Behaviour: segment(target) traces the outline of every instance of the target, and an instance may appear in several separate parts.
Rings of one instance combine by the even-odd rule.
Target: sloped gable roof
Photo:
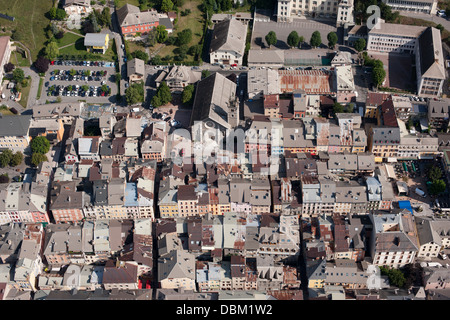
[[[247,27],[241,22],[235,19],[231,19],[229,20],[225,20],[220,22],[215,25],[211,41],[210,48],[210,53],[219,50],[225,50],[234,51],[242,55],[244,54],[246,36],[247,32],[246,31]]]

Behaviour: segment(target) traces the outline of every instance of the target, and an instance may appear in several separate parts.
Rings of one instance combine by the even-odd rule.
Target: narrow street
[[[303,242],[303,238],[302,221],[300,216],[299,220],[300,236],[300,253],[298,263],[298,271],[299,269],[301,283],[300,288],[303,292],[303,297],[304,301],[309,299],[308,286],[308,281],[306,263],[306,246],[304,240]]]
[[[127,83],[127,76],[126,63],[124,63],[124,49],[122,49],[122,43],[123,45],[122,37],[120,33],[120,27],[118,23],[117,16],[115,9],[113,9],[111,13],[112,19],[111,18],[112,24],[112,31],[110,31],[115,40],[116,48],[118,57],[118,61],[119,73],[121,74],[120,87],[120,95],[124,96],[126,88],[125,84]]]

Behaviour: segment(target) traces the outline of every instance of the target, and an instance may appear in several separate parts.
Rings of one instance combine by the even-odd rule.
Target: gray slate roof
[[[0,118],[0,137],[9,136],[24,136],[28,135],[28,133],[30,126],[32,115],[21,115],[17,116],[7,116]]]
[[[210,52],[221,50],[234,51],[242,55],[244,54],[246,35],[247,26],[241,22],[235,19],[231,19],[229,20],[225,20],[220,22],[215,25],[211,41],[210,48]]]
[[[87,46],[99,46],[101,47],[105,45],[105,43],[106,33],[87,33],[85,36],[84,41],[84,45]]]

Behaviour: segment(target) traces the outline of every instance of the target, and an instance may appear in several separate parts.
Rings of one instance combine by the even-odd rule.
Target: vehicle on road
[[[416,188],[415,191],[415,193],[422,197],[426,197],[426,195],[424,191],[419,188]]]

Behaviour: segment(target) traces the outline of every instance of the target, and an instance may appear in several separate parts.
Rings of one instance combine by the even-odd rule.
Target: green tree
[[[380,267],[381,275],[385,275],[388,276],[389,282],[392,285],[397,287],[402,288],[404,287],[406,283],[406,279],[403,273],[400,270],[382,266]]]
[[[320,46],[322,42],[320,32],[318,31],[314,31],[312,35],[310,40],[310,44],[312,47],[316,47]]]
[[[47,45],[44,50],[45,57],[49,59],[51,61],[55,60],[58,57],[59,53],[59,48],[56,42],[52,41],[50,41]]]
[[[15,167],[21,164],[23,160],[23,154],[19,151],[15,153],[14,153],[11,158],[10,162],[10,166]]]
[[[89,86],[87,85],[83,85],[82,84],[81,89],[86,92],[89,90]]]
[[[428,189],[430,194],[435,195],[437,195],[444,192],[446,188],[446,185],[444,181],[440,179],[432,181],[432,182]]]
[[[337,43],[338,39],[337,34],[334,32],[329,32],[327,36],[328,44],[328,45],[330,48],[334,48]]]
[[[429,171],[428,176],[428,178],[432,181],[433,181],[441,179],[442,176],[442,172],[440,168],[435,166],[432,166]]]
[[[336,101],[333,105],[333,111],[335,114],[340,113],[344,113],[344,106],[341,104],[337,102]]]
[[[155,28],[156,30],[156,41],[159,43],[164,43],[168,38],[168,31],[167,31],[165,26],[163,25],[159,25]]]
[[[39,164],[43,162],[48,161],[48,159],[46,155],[41,153],[32,153],[31,162],[35,167],[39,166]]]
[[[189,48],[188,46],[184,44],[184,45],[179,46],[179,47],[174,49],[174,53],[179,55],[186,56],[187,52],[188,52]]]
[[[162,105],[164,105],[170,102],[171,102],[172,98],[171,92],[165,81],[163,81],[160,85],[157,91],[157,95],[158,95],[161,101]]]
[[[356,51],[361,52],[365,49],[366,45],[366,42],[364,38],[359,38],[359,39],[355,41],[354,47]]]
[[[106,84],[105,84],[101,86],[101,91],[105,93],[105,94],[109,94],[110,92],[110,90]]]
[[[148,54],[145,52],[141,50],[136,50],[132,54],[131,53],[132,57],[137,58],[142,60],[146,63],[148,62],[149,58]]]
[[[4,149],[0,155],[0,165],[2,168],[7,167],[10,163],[13,156],[12,150],[6,149],[5,150]]]
[[[177,45],[180,46],[186,44],[188,44],[192,39],[192,33],[191,29],[185,29],[183,30],[177,34]]]
[[[111,17],[110,8],[105,6],[100,15],[100,19],[103,26],[108,27],[112,26],[111,25]]]
[[[352,113],[354,111],[354,107],[355,107],[354,103],[352,103],[348,104],[346,107],[345,105],[344,112],[347,113]]]
[[[14,69],[12,74],[13,76],[13,80],[17,83],[21,83],[25,78],[24,71],[21,69],[19,68],[15,68],[17,69]]]
[[[135,83],[129,86],[126,90],[125,94],[126,100],[129,105],[132,105],[144,102],[144,87],[142,82],[140,83]]]
[[[383,62],[380,60],[377,59],[372,61],[373,68],[379,68],[383,69],[384,65],[383,67]]]
[[[399,16],[399,12],[397,11],[392,12],[392,8],[388,5],[384,3],[381,1],[380,0],[377,4],[380,8],[381,14],[381,18],[385,20],[387,22],[392,22],[396,21]]]
[[[56,9],[55,19],[58,20],[62,21],[63,20],[66,18],[66,13],[64,9],[63,9],[57,8],[59,9]]]
[[[377,87],[381,86],[384,81],[385,77],[386,77],[386,73],[383,67],[374,67],[372,71],[372,79],[376,87]]]
[[[232,0],[223,0],[221,3],[221,7],[222,11],[230,11],[232,8],[233,3]]]
[[[52,7],[52,9],[51,7],[48,13],[48,15],[51,20],[55,20],[56,18],[56,13],[57,9],[56,7]]]
[[[46,137],[42,136],[40,136],[33,138],[31,141],[30,146],[33,153],[37,153],[46,154],[50,149],[50,144]]]
[[[152,59],[151,61],[153,65],[161,65],[163,62],[161,56],[157,55],[155,55]]]
[[[198,45],[194,45],[189,48],[188,53],[189,54],[195,57],[196,56],[201,54],[202,49],[201,45],[197,44]]]
[[[204,70],[202,70],[202,78],[205,78],[209,76],[210,75],[210,71],[206,69]]]
[[[172,9],[174,5],[172,1],[170,0],[162,0],[161,5],[161,11],[166,12],[166,13],[172,10]]]
[[[158,95],[155,94],[152,98],[151,101],[151,105],[154,107],[158,107],[162,106],[161,100]]]
[[[142,44],[146,47],[150,47],[154,46],[157,42],[157,37],[156,28],[154,28],[148,32],[146,37],[142,40]]]
[[[182,103],[184,104],[191,105],[194,95],[194,87],[193,85],[189,85],[185,87],[182,94]]]
[[[274,46],[277,42],[277,37],[275,32],[274,31],[270,31],[265,37],[266,42],[269,46],[270,48],[273,44]]]
[[[300,38],[297,32],[296,31],[292,31],[288,36],[287,40],[287,44],[292,48],[298,47],[298,46],[300,42]]]

